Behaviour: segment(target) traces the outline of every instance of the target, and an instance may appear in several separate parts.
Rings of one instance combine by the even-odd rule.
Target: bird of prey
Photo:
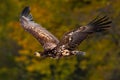
[[[101,32],[106,30],[111,26],[109,25],[113,22],[109,19],[109,17],[105,15],[105,16],[100,17],[100,16],[97,17],[86,25],[84,26],[79,26],[79,27],[64,34],[61,40],[60,41],[53,35],[40,25],[33,21],[32,15],[30,13],[30,9],[28,6],[24,8],[20,15],[20,22],[22,27],[31,34],[37,39],[44,49],[44,51],[42,52],[35,52],[36,57],[37,56],[46,57],[59,58],[72,55],[83,55],[86,53],[81,51],[76,50],[76,48],[81,42],[87,38],[87,36],[96,32]]]

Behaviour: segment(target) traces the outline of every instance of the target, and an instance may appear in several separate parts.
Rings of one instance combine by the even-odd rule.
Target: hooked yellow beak
[[[38,57],[42,57],[41,56],[39,52],[35,52],[34,55]]]

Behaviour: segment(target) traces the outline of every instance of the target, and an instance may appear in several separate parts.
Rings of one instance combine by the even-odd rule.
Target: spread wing
[[[86,39],[86,37],[90,34],[94,33],[95,32],[100,32],[105,30],[110,27],[111,20],[110,22],[109,17],[105,16],[100,17],[100,16],[96,17],[95,19],[85,26],[82,26],[65,34],[59,44],[59,46],[63,46],[68,49],[73,50],[85,39]]]
[[[20,18],[20,22],[23,28],[35,37],[41,44],[45,50],[52,49],[55,47],[56,47],[56,46],[59,42],[59,40],[55,37],[53,35],[40,25],[34,22],[31,13],[30,15],[30,11],[29,7],[25,7],[21,13]]]

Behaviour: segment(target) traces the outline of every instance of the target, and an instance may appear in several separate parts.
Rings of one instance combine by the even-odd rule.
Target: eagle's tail
[[[113,22],[109,19],[109,17],[105,15],[105,16],[102,17],[98,16],[87,25],[91,27],[93,32],[100,32],[105,30],[111,26],[109,25]]]
[[[20,15],[20,17],[24,17],[23,16],[27,18],[29,21],[33,21],[33,18],[31,14],[30,13],[30,8],[28,6],[24,8]]]

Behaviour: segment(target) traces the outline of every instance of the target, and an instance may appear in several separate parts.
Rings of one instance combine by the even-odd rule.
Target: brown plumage
[[[22,27],[36,38],[40,43],[43,47],[44,48],[44,52],[35,52],[35,55],[48,57],[59,58],[63,56],[75,55],[84,54],[84,52],[80,51],[76,51],[75,48],[79,45],[80,45],[81,42],[89,35],[96,32],[101,32],[106,30],[110,27],[110,23],[112,23],[110,19],[109,21],[109,17],[106,16],[100,17],[99,16],[97,17],[85,26],[79,26],[78,28],[66,33],[62,38],[60,41],[54,36],[44,28],[40,25],[34,22],[31,14],[30,13],[30,9],[29,7],[25,7],[22,12],[20,16],[20,20]]]
[[[45,50],[53,49],[59,42],[59,40],[55,37],[53,35],[40,25],[34,22],[31,13],[30,15],[30,11],[29,7],[25,7],[20,16],[20,20],[22,27],[36,38],[41,44]]]

